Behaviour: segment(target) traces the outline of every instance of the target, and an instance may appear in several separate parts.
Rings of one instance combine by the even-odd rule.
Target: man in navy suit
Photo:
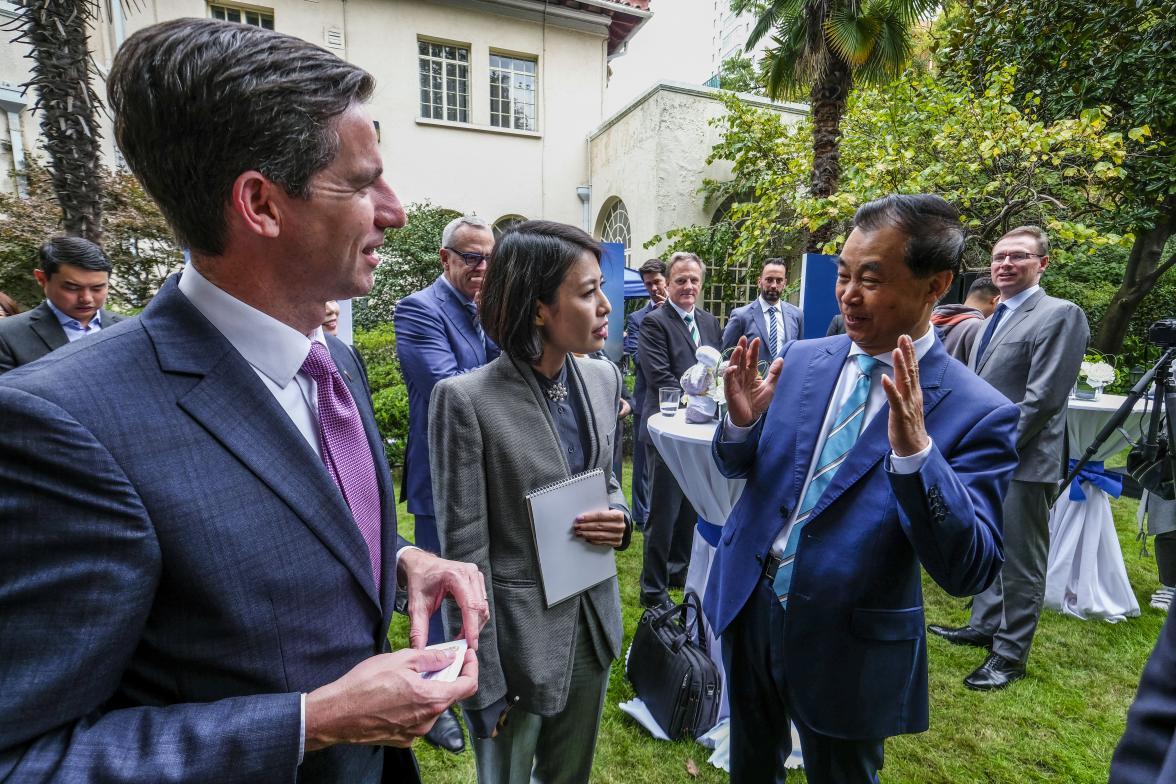
[[[785,260],[781,258],[770,258],[765,261],[757,283],[760,295],[756,300],[731,312],[723,334],[723,351],[737,346],[740,337],[746,337],[749,342],[758,337],[766,357],[776,358],[787,342],[803,337],[803,313],[796,307],[781,299],[787,285],[787,274]]]
[[[646,388],[644,375],[640,371],[638,347],[641,325],[645,318],[665,301],[667,295],[666,286],[666,266],[660,259],[654,258],[646,261],[638,270],[649,296],[649,302],[643,307],[628,316],[623,344],[624,352],[630,356],[635,370],[635,378],[633,391],[634,409],[634,431],[633,474],[631,480],[634,525],[644,530],[648,516],[649,506],[649,482],[643,445],[645,441],[645,419],[643,412]]]
[[[1109,784],[1153,784],[1176,781],[1176,622],[1173,615],[1169,614],[1143,673],[1136,697],[1128,713],[1125,731],[1114,753],[1111,764]]]
[[[441,380],[479,367],[498,356],[498,348],[486,337],[477,319],[476,302],[495,240],[490,226],[478,216],[468,215],[456,218],[443,229],[440,256],[443,273],[428,287],[401,300],[395,310],[396,349],[409,395],[409,430],[404,470],[404,486],[408,512],[415,517],[415,545],[435,554],[441,552],[433,506],[427,434],[429,403],[433,386]],[[425,740],[457,754],[465,748],[459,721],[451,711],[441,715]],[[428,643],[433,644],[445,641],[440,613],[430,620]]]
[[[935,196],[891,196],[861,206],[841,254],[836,292],[848,335],[789,343],[762,380],[757,372],[759,341],[739,341],[724,380],[730,413],[715,435],[714,455],[725,476],[747,478],[747,486],[725,526],[705,597],[705,611],[722,640],[732,713],[732,782],[781,782],[790,748],[789,718],[797,725],[809,782],[876,782],[886,737],[928,728],[926,653],[920,567],[952,595],[966,596],[990,584],[1002,563],[1001,502],[1016,462],[1014,440],[1018,408],[947,355],[929,324],[930,311],[947,288],[963,251],[965,236],[956,210]]]
[[[398,581],[407,589],[413,648],[423,647],[428,618],[449,592],[457,599],[471,646],[488,614],[483,578],[474,566],[442,560],[397,539],[394,494],[362,369],[346,346],[321,332],[325,301],[360,296],[370,289],[385,229],[404,225],[404,210],[386,181],[374,126],[363,105],[375,86],[370,74],[305,41],[259,28],[207,19],[180,19],[140,29],[120,47],[107,80],[116,139],[131,169],[191,254],[191,265],[167,283],[143,313],[59,350],[54,363],[15,369],[0,380],[0,619],[0,694],[0,780],[16,782],[409,782],[419,779],[409,747],[448,705],[476,691],[477,665],[471,650],[454,682],[422,679],[454,659],[437,651],[388,651],[387,633]],[[103,383],[78,383],[101,366]]]

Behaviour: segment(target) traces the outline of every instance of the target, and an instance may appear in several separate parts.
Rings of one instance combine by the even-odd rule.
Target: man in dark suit
[[[1109,784],[1156,784],[1176,781],[1176,622],[1170,612],[1156,645],[1145,667],[1135,699],[1127,715],[1126,728],[1111,761]]]
[[[411,782],[419,778],[409,747],[448,705],[476,690],[477,663],[470,651],[453,683],[420,678],[454,660],[440,651],[388,651],[387,633],[398,581],[407,589],[413,648],[423,647],[429,615],[449,592],[457,598],[471,646],[489,613],[480,572],[407,546],[396,535],[395,500],[362,369],[345,345],[320,331],[325,302],[368,292],[385,229],[404,225],[404,211],[386,181],[373,122],[362,105],[375,86],[370,74],[305,41],[256,27],[204,19],[180,19],[140,29],[119,48],[107,81],[116,139],[131,169],[191,254],[190,266],[167,282],[143,314],[60,350],[54,362],[15,370],[0,380],[0,616],[5,630],[0,636],[0,779],[11,781],[210,782]],[[95,366],[103,369],[102,383],[87,383]]]
[[[747,486],[723,528],[703,606],[722,640],[731,707],[731,775],[739,783],[782,781],[791,745],[788,719],[797,726],[809,782],[876,783],[887,736],[924,731],[928,725],[927,669],[920,568],[952,595],[970,595],[993,581],[1001,563],[1000,502],[1016,462],[1013,440],[1017,408],[947,355],[929,323],[931,309],[949,285],[964,248],[965,235],[956,210],[937,196],[889,196],[862,206],[840,255],[837,294],[848,335],[791,342],[761,380],[757,370],[759,342],[740,341],[724,378],[730,414],[715,434],[714,455],[725,476],[747,478]]]
[[[723,333],[723,351],[732,348],[738,343],[740,337],[746,337],[748,341],[759,338],[766,358],[776,358],[787,342],[801,338],[803,334],[803,313],[796,307],[781,299],[787,285],[787,273],[784,258],[770,258],[765,261],[757,284],[760,294],[756,300],[731,312]]]
[[[667,303],[646,316],[641,325],[639,343],[640,371],[644,377],[646,395],[642,411],[646,419],[659,413],[659,388],[680,388],[680,378],[685,371],[696,363],[695,352],[699,346],[720,347],[721,334],[717,318],[695,305],[701,293],[705,272],[704,263],[694,253],[678,252],[673,255],[667,265]],[[640,602],[644,607],[661,607],[669,604],[668,590],[671,579],[679,575],[684,581],[697,514],[668,467],[645,431],[646,460],[650,478],[650,506],[645,539]]]
[[[436,382],[479,367],[498,356],[498,348],[485,335],[477,318],[476,303],[495,238],[487,222],[476,216],[460,216],[449,223],[442,232],[442,245],[439,251],[443,272],[430,286],[399,301],[394,314],[397,353],[409,395],[409,430],[403,478],[408,512],[415,516],[415,545],[433,553],[441,553],[433,504],[427,429],[430,398]],[[426,741],[457,754],[464,750],[464,738],[456,714],[446,711],[426,736]],[[445,640],[441,615],[436,613],[430,622],[428,642],[434,644]]]
[[[77,237],[57,237],[43,244],[38,252],[38,265],[33,274],[46,296],[45,301],[32,310],[0,321],[0,374],[38,359],[52,351],[118,322],[122,317],[103,309],[107,295],[112,263],[99,246],[85,239]]]
[[[627,319],[623,346],[625,353],[629,355],[636,371],[633,390],[634,412],[634,434],[633,475],[631,481],[631,492],[633,503],[633,520],[638,528],[644,529],[648,518],[649,500],[649,477],[645,459],[645,419],[643,415],[645,396],[645,380],[640,368],[638,348],[641,323],[645,318],[666,300],[666,265],[660,259],[654,258],[647,261],[638,269],[650,300],[645,306],[629,315]]]
[[[1048,296],[1038,283],[1049,261],[1048,237],[1039,227],[1023,226],[1004,234],[992,250],[991,276],[1001,296],[993,315],[983,322],[967,356],[968,366],[1020,408],[1016,443],[1019,462],[1003,506],[1006,560],[998,580],[974,599],[968,626],[957,628],[932,625],[931,631],[953,643],[989,649],[985,661],[963,680],[966,687],[977,690],[1000,689],[1025,676],[1026,664],[1044,598],[1049,546],[1049,505],[1058,482],[1063,476],[1065,424],[1068,395],[1076,380],[1090,334],[1085,313],[1074,303]]]

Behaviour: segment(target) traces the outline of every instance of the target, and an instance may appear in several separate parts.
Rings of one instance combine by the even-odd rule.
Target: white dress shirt
[[[802,500],[815,471],[828,434],[840,409],[852,393],[859,374],[859,367],[854,356],[867,353],[853,343],[831,396],[809,468],[799,496]],[[893,364],[891,351],[872,356],[880,362],[872,371],[871,386],[864,413],[862,432],[887,401],[886,394],[881,383],[881,377],[888,368],[893,378]],[[931,442],[920,452],[906,457],[889,454],[889,466],[892,471],[902,474],[915,473],[921,469],[930,453],[932,446]],[[788,521],[782,528],[771,549],[778,557],[783,553],[800,507],[799,501]],[[723,424],[723,441],[738,442],[745,440],[755,424],[745,427],[733,426],[728,415]],[[932,346],[936,339],[934,328],[929,326],[925,334],[913,342],[916,356],[919,361]],[[772,437],[766,433],[760,437]]]
[[[780,349],[785,341],[785,327],[781,302],[773,304],[768,303],[761,295],[757,300],[765,319],[765,323],[770,319],[775,319],[777,327],[777,345],[771,347],[772,356],[778,355]],[[776,308],[774,315],[769,313],[769,308]],[[770,326],[768,326],[769,332],[765,337],[765,341],[770,335]]]

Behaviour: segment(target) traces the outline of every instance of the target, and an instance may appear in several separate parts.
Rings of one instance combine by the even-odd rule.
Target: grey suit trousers
[[[1023,664],[1027,659],[1043,603],[1049,547],[1048,519],[1050,498],[1056,487],[1053,483],[1013,480],[1003,503],[1003,535],[1006,559],[1000,574],[988,589],[974,597],[970,623],[972,627],[994,638],[993,651],[1005,658]]]
[[[558,715],[547,717],[515,709],[508,714],[505,726],[494,739],[472,738],[478,782],[484,784],[587,784],[591,772],[599,726],[607,690],[609,669],[602,665],[600,654],[595,650],[583,616],[579,619],[566,707]]]

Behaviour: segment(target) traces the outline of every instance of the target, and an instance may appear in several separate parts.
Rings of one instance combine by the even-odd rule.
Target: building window
[[[418,41],[421,117],[429,119],[469,123],[469,49],[460,46]]]
[[[624,260],[625,266],[630,266],[631,253],[630,249],[631,241],[631,231],[629,218],[625,204],[618,198],[607,209],[604,217],[601,238],[603,242],[621,243],[624,247]]]
[[[536,60],[490,54],[490,118],[492,126],[531,131],[537,130],[536,113]]]
[[[274,18],[272,12],[259,10],[254,10],[223,5],[209,5],[211,18],[225,21],[248,24],[270,30],[274,30]]]

